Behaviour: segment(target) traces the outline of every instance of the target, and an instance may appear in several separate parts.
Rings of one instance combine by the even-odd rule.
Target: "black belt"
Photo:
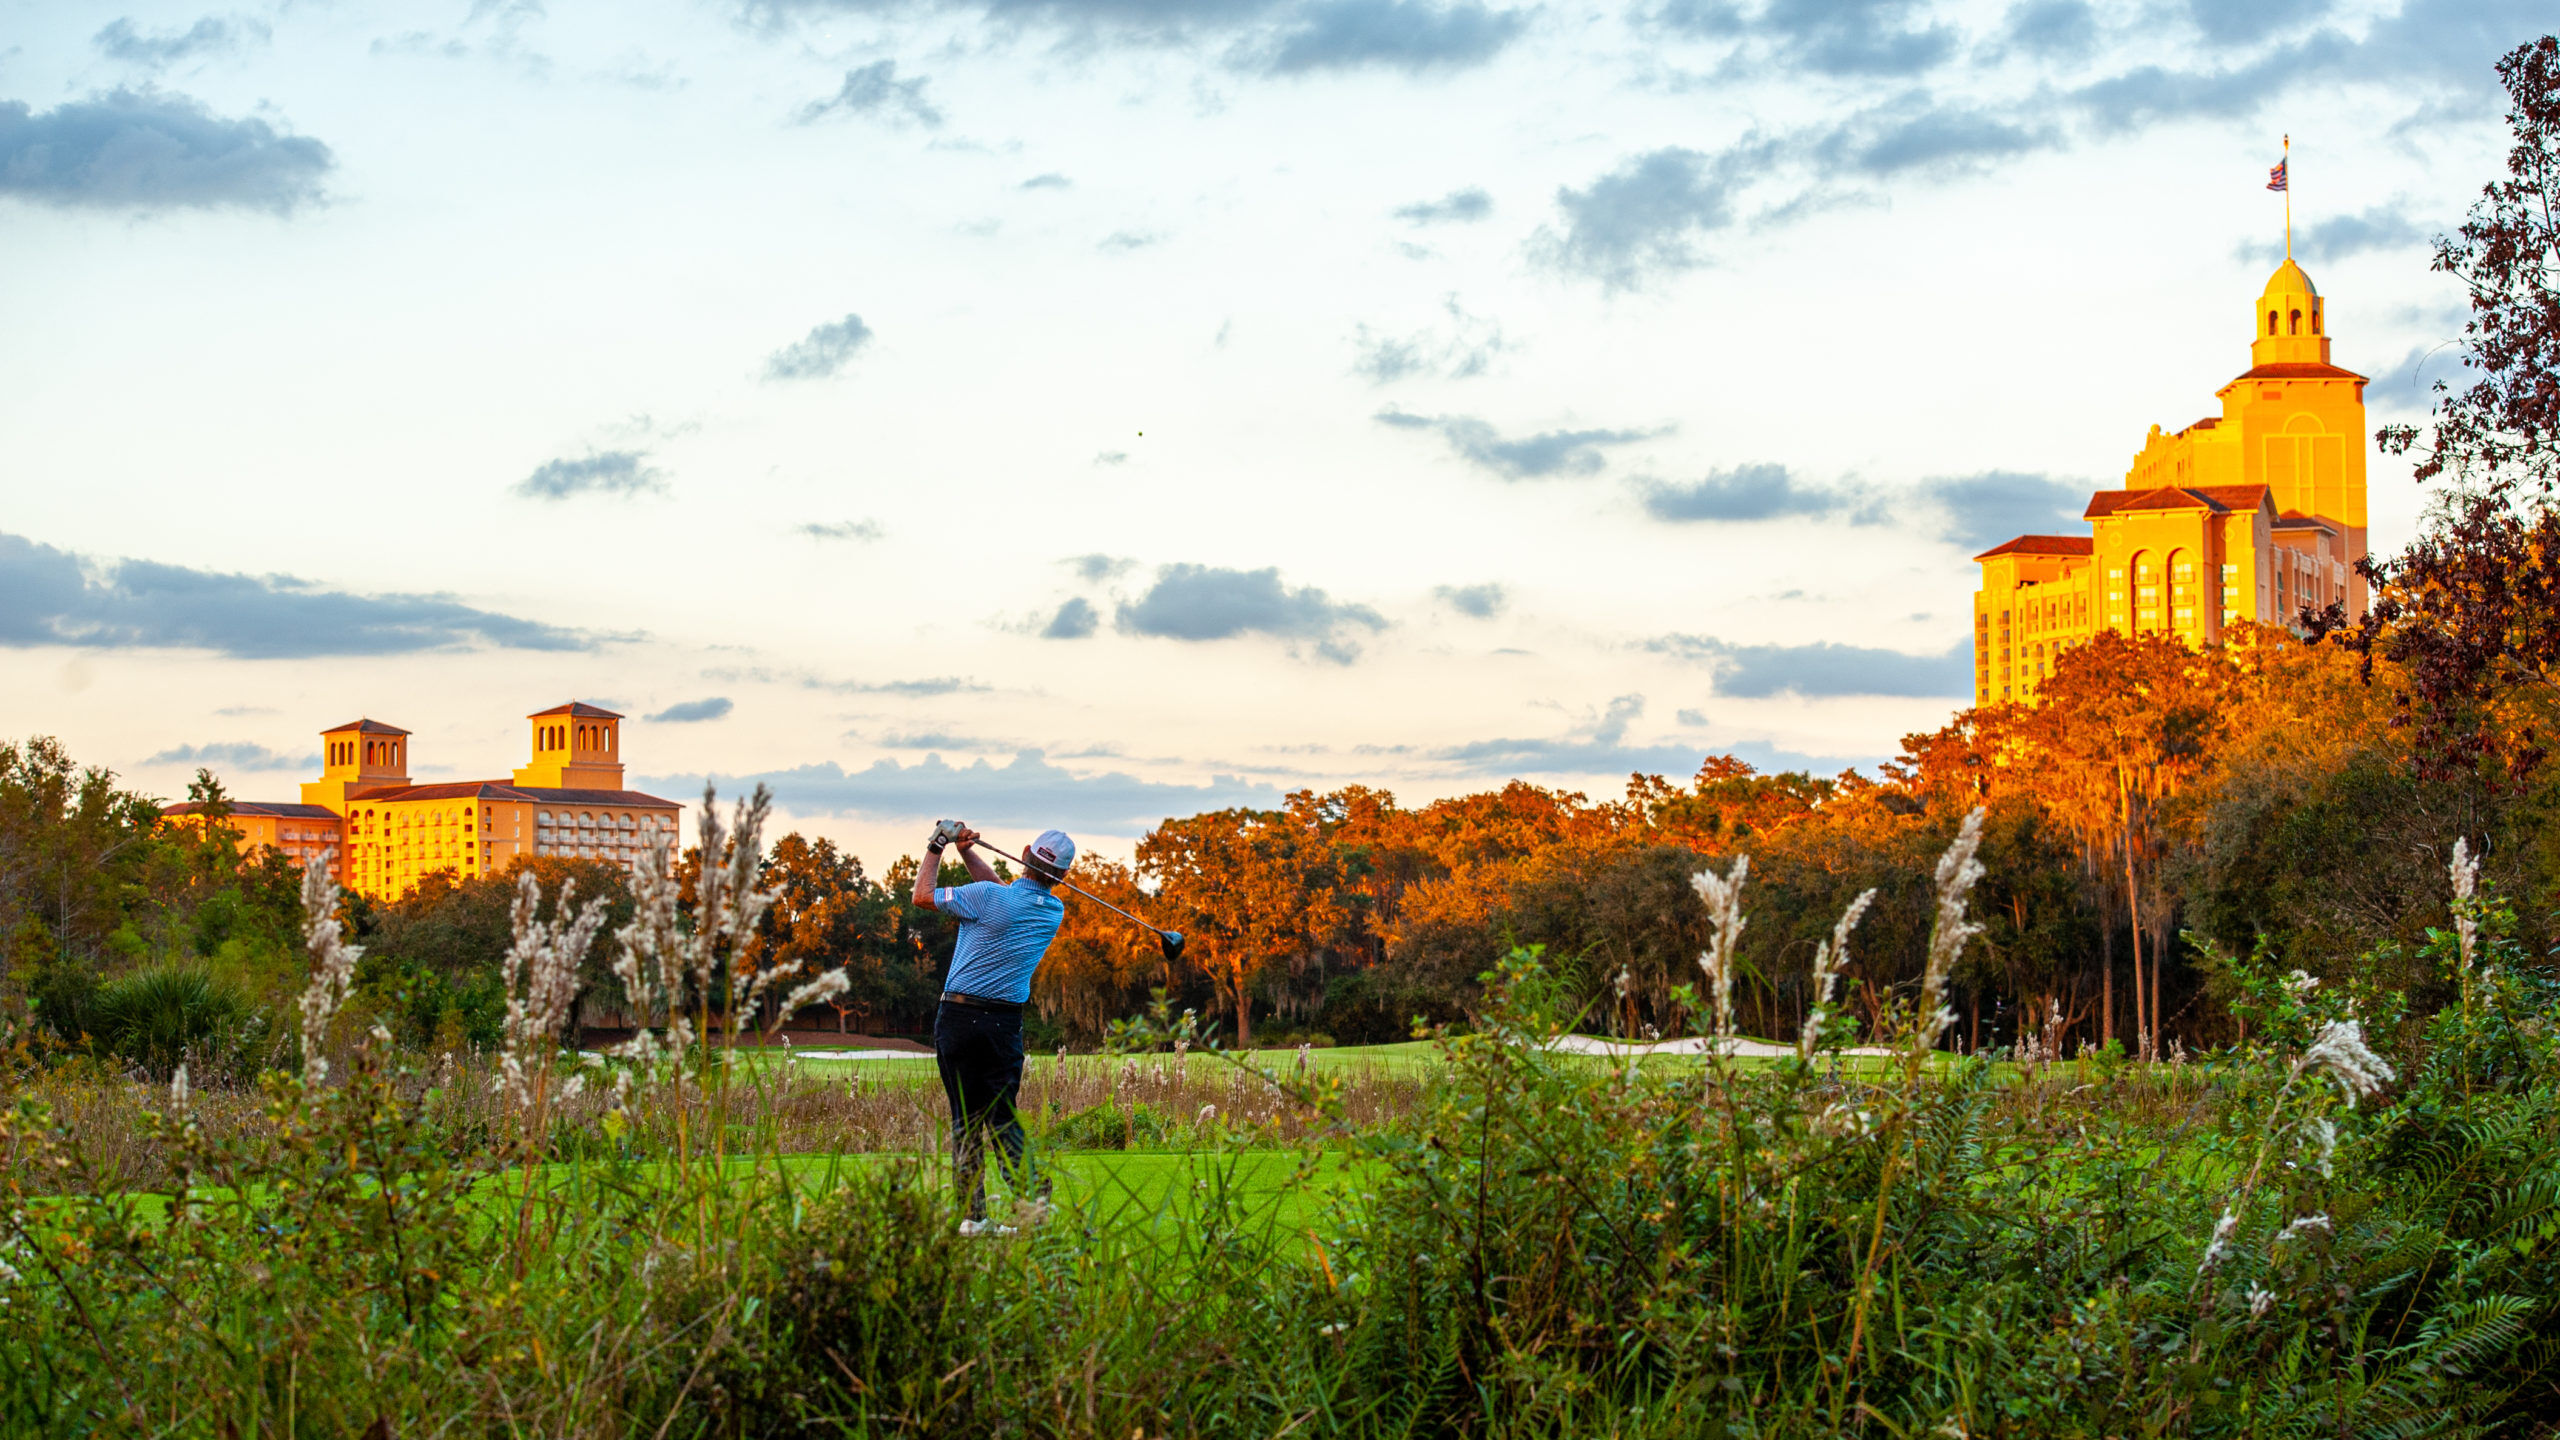
[[[945,1003],[1012,1013],[1019,1013],[1024,1008],[1021,1003],[998,1000],[956,991],[944,991],[939,998]]]

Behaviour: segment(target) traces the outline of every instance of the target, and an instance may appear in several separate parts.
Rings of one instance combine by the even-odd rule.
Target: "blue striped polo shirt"
[[[960,887],[939,887],[932,893],[936,909],[961,921],[959,941],[943,988],[993,1000],[1027,1004],[1033,974],[1063,923],[1064,907],[1059,899],[1024,879],[1012,883],[974,882]]]

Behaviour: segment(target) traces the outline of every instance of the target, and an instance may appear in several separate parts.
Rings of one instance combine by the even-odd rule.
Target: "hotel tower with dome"
[[[464,879],[503,871],[516,856],[575,856],[629,867],[642,847],[677,840],[678,804],[624,787],[618,730],[624,716],[575,701],[530,714],[531,761],[507,779],[413,785],[408,774],[411,732],[373,719],[358,719],[323,731],[322,776],[303,785],[301,802],[233,801],[225,823],[248,849],[273,848],[301,865],[331,855],[341,884],[383,900],[396,898],[438,870]],[[179,824],[201,823],[202,806],[185,802],[163,812]]]
[[[2238,622],[2286,624],[2305,607],[2340,602],[2352,616],[2368,604],[2363,580],[2352,569],[2367,547],[2365,376],[2333,365],[2323,300],[2306,272],[2289,257],[2273,274],[2251,311],[2251,367],[2218,390],[2222,410],[2170,433],[2153,426],[2120,488],[2095,492],[2084,512],[2089,534],[2020,536],[1978,555],[1982,578],[1972,614],[1976,704],[2029,699],[2061,653],[2105,631],[2172,634],[2192,645],[2216,644]]]

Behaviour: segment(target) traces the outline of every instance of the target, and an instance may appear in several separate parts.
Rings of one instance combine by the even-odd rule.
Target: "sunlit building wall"
[[[617,713],[574,701],[528,716],[531,759],[507,781],[483,780],[416,785],[409,780],[410,732],[363,718],[323,731],[323,775],[302,786],[302,803],[235,801],[228,824],[246,848],[273,847],[300,864],[333,854],[341,884],[377,898],[396,898],[440,870],[460,879],[502,871],[518,855],[548,855],[605,861],[628,869],[643,848],[676,840],[678,804],[624,787]],[[166,814],[185,824],[202,810],[193,803],[170,806]]]
[[[2120,489],[2097,491],[2084,512],[2089,534],[2019,536],[1978,556],[1983,578],[1973,606],[1976,704],[2027,699],[2063,652],[2106,629],[2128,634],[2167,632],[2197,646],[2219,642],[2226,626],[2241,622],[2288,623],[2305,608],[2340,603],[2353,616],[2368,605],[2364,582],[2352,570],[2367,546],[2365,376],[2332,365],[2323,302],[2307,273],[2289,258],[2272,276],[2252,310],[2252,367],[2217,391],[2223,410],[2170,434],[2154,425]]]

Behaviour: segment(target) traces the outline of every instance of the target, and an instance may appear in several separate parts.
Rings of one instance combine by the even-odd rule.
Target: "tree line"
[[[2073,1040],[2151,1052],[2227,1039],[2233,1027],[2214,957],[2262,950],[2324,979],[2443,924],[2447,848],[2468,835],[2540,949],[2560,888],[2560,789],[2543,769],[2422,764],[2397,662],[2263,628],[2203,652],[2166,637],[2105,636],[2064,656],[2036,704],[1977,707],[1912,737],[1877,774],[1762,773],[1729,756],[1709,756],[1682,782],[1639,773],[1612,799],[1524,783],[1410,806],[1374,787],[1295,792],[1274,809],[1230,809],[1165,819],[1123,861],[1088,855],[1074,870],[1078,884],[1191,938],[1175,965],[1143,932],[1077,898],[1033,992],[1041,1044],[1088,1043],[1162,991],[1244,1044],[1405,1039],[1415,1021],[1464,1023],[1480,999],[1479,981],[1513,945],[1539,945],[1572,987],[1591,1031],[1635,1037],[1687,1027],[1709,918],[1690,877],[1749,854],[1750,917],[1734,1004],[1745,1031],[1785,1036],[1802,1022],[1813,953],[1852,896],[1878,892],[1853,944],[1854,1005],[1877,1006],[1917,981],[1930,922],[1929,866],[1971,808],[1987,809],[1977,910],[1988,928],[1954,976],[1952,1044],[1993,1048],[2056,1015]],[[278,1001],[300,981],[291,868],[274,855],[243,856],[226,834],[156,825],[156,806],[42,741],[0,750],[0,919],[10,940],[7,991],[63,1042],[75,1041],[83,996],[139,968],[178,965],[209,971],[260,1004]],[[827,839],[789,833],[771,846],[762,881],[778,897],[739,963],[746,970],[801,959],[848,974],[844,995],[797,1023],[875,1034],[926,1030],[957,934],[949,920],[906,903],[916,860],[903,856],[879,877]],[[506,1003],[499,980],[514,870],[481,879],[434,875],[397,900],[348,899],[349,933],[364,946],[355,1002],[417,1047],[490,1045]],[[631,903],[615,866],[533,857],[549,906],[567,885],[614,908],[585,966],[577,1026],[619,1024],[609,938]],[[2509,725],[2549,724],[2541,693],[2501,696]],[[209,775],[190,793],[221,804]]]

